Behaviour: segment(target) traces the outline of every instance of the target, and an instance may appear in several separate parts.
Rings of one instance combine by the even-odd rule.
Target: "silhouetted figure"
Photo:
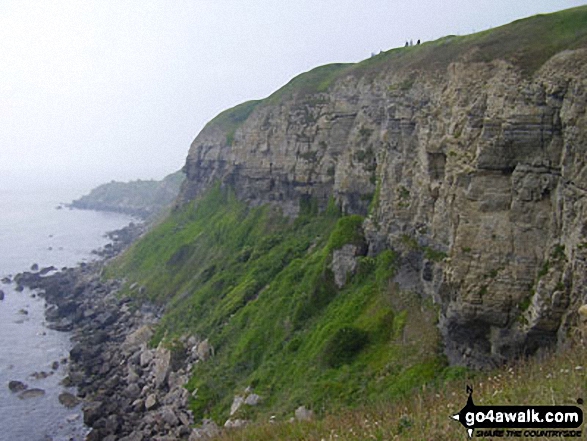
[[[417,45],[420,45],[420,39],[417,40]]]
[[[406,41],[405,46],[406,47],[410,46],[409,45],[408,41]]]
[[[413,41],[414,40],[410,39],[410,46],[413,46]]]

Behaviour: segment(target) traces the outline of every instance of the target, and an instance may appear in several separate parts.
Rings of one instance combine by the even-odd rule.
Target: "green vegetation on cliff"
[[[580,345],[554,354],[547,354],[540,360],[523,360],[512,366],[507,366],[488,372],[476,372],[454,371],[454,377],[446,380],[440,387],[423,387],[413,393],[394,402],[382,403],[330,413],[321,419],[293,424],[286,422],[258,422],[237,431],[226,428],[217,441],[268,441],[339,440],[343,441],[388,440],[409,441],[418,440],[450,441],[467,439],[466,431],[461,424],[450,417],[462,409],[467,400],[466,385],[473,386],[473,397],[476,405],[575,405],[585,397],[587,380],[587,354]],[[569,437],[533,437],[531,431],[523,431],[522,435],[515,440],[539,440],[569,439]],[[492,436],[474,436],[478,440],[493,440],[503,438]],[[577,429],[583,432],[584,439],[584,427]]]
[[[247,119],[252,112],[261,102],[260,100],[252,100],[240,104],[224,111],[218,115],[207,124],[208,127],[214,127],[226,133],[226,139],[227,145],[231,145],[233,141],[236,129]]]
[[[398,292],[390,282],[396,268],[396,256],[389,250],[375,257],[359,256],[357,270],[341,290],[335,285],[332,267],[332,252],[346,244],[362,244],[361,218],[357,216],[342,217],[333,204],[323,213],[317,213],[310,203],[296,220],[286,219],[269,206],[250,208],[238,201],[230,189],[215,186],[199,200],[172,214],[109,267],[108,276],[126,276],[128,286],[138,281],[145,289],[140,291],[144,299],[168,306],[155,338],[155,344],[162,339],[172,342],[174,338],[187,333],[207,338],[215,349],[215,356],[195,368],[189,388],[197,391],[192,407],[197,417],[211,416],[220,423],[227,419],[233,397],[250,385],[263,399],[261,406],[247,408],[246,418],[272,414],[288,417],[297,406],[304,405],[318,412],[401,396],[442,374],[444,366],[434,325],[434,310],[423,306],[413,294]]]
[[[389,69],[407,72],[420,70],[445,69],[451,63],[465,57],[470,62],[487,62],[495,60],[504,60],[520,68],[522,72],[528,75],[533,73],[555,54],[563,50],[570,50],[587,46],[587,5],[550,14],[538,15],[518,20],[496,28],[464,36],[447,36],[434,41],[411,47],[392,49],[355,65],[350,72],[354,75],[375,75],[383,69]],[[401,90],[409,89],[408,84],[403,83],[395,87]]]

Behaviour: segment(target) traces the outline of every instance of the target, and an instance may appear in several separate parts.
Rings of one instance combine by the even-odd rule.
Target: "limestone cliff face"
[[[423,53],[422,57],[377,64],[376,60],[351,67],[339,66],[335,79],[326,86],[309,90],[289,89],[249,108],[237,127],[227,128],[212,121],[193,142],[184,169],[187,175],[180,200],[190,201],[217,179],[233,186],[239,196],[252,204],[275,203],[288,215],[295,216],[302,200],[313,198],[323,207],[332,195],[345,212],[367,215],[364,226],[371,254],[390,247],[403,253],[403,265],[396,278],[399,287],[432,297],[440,308],[440,326],[451,362],[484,367],[566,339],[578,306],[587,301],[587,49],[577,43],[570,49],[558,51],[530,71],[512,59],[495,57],[484,61],[475,48],[450,53],[438,61],[438,46],[405,49]]]

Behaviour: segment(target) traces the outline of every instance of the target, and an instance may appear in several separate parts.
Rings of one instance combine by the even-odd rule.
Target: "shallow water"
[[[68,390],[59,384],[65,374],[66,368],[61,362],[68,354],[71,347],[70,334],[46,329],[44,318],[44,300],[34,296],[31,291],[16,292],[14,284],[0,284],[0,288],[5,294],[5,299],[0,302],[0,441],[82,440],[86,431],[83,425],[80,405],[73,409],[67,409],[59,403],[58,394]],[[43,188],[22,190],[0,185],[0,278],[28,270],[34,262],[41,268],[52,265],[56,267],[71,266],[94,258],[90,251],[108,243],[104,233],[127,225],[132,219],[125,215],[65,209],[56,209],[60,202],[69,200],[80,195],[69,188],[59,191]],[[22,381],[30,388],[44,389],[45,395],[23,399],[8,389],[8,382],[12,380]],[[42,371],[50,375],[37,379],[31,374]],[[60,362],[56,370],[52,369],[54,361]]]

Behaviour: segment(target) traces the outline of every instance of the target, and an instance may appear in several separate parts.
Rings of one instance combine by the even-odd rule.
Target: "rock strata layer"
[[[442,45],[411,48],[394,62],[343,68],[324,92],[294,88],[305,80],[300,77],[265,101],[248,105],[250,114],[241,114],[243,107],[232,109],[234,120],[244,120],[236,128],[223,122],[231,117],[223,114],[208,124],[192,143],[184,169],[187,175],[178,203],[188,203],[216,182],[234,188],[238,196],[252,205],[273,204],[292,217],[311,199],[324,209],[332,196],[345,213],[367,215],[364,226],[371,256],[388,247],[403,254],[403,265],[396,279],[401,287],[431,298],[440,306],[440,327],[451,362],[478,367],[491,366],[564,340],[576,318],[576,308],[587,301],[587,112],[587,49],[581,46],[561,51],[531,72],[510,59],[485,60],[475,46],[463,52],[451,51],[449,39]],[[341,286],[352,265],[351,255],[339,255],[337,284]],[[307,82],[321,73],[318,68],[305,76]]]

